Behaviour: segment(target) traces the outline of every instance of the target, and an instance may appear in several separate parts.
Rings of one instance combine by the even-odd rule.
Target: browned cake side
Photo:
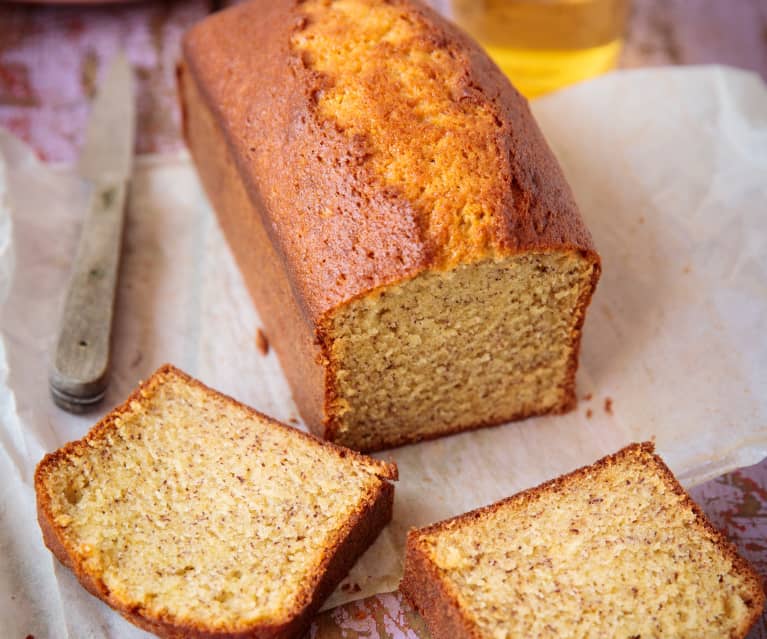
[[[487,507],[409,533],[404,577],[399,589],[424,617],[433,639],[476,639],[586,637],[640,637],[644,639],[743,639],[763,610],[765,598],[760,578],[722,533],[715,529],[656,454],[652,443],[635,444],[588,466]]]
[[[215,208],[220,225],[236,259],[246,285],[255,302],[271,346],[276,351],[302,417],[319,437],[323,434],[321,426],[325,420],[326,373],[321,348],[314,330],[294,293],[291,275],[284,266],[284,260],[272,239],[273,232],[260,194],[254,186],[243,181],[232,148],[226,141],[211,109],[207,105],[186,66],[182,64],[178,69],[179,90],[182,97],[184,136],[191,150],[205,189]]]
[[[304,419],[316,433],[358,449],[370,450],[535,414],[566,411],[574,405],[574,381],[582,321],[599,273],[599,260],[560,169],[533,120],[527,104],[476,44],[419,2],[363,0],[336,2],[251,1],[208,18],[186,34],[180,78],[186,138],[228,239],[285,370]]]
[[[45,543],[62,563],[72,570],[84,587],[137,625],[162,637],[251,638],[301,637],[318,608],[391,518],[396,466],[328,444],[268,418],[212,390],[170,366],[165,366],[139,387],[129,399],[95,426],[86,436],[43,458],[34,475],[39,519]]]

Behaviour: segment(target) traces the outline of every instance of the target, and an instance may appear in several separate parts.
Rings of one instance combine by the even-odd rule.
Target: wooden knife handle
[[[49,377],[50,390],[57,405],[71,412],[84,412],[103,398],[108,382],[110,367],[110,344],[122,242],[127,184],[121,182],[95,184],[88,211],[85,218],[74,263],[70,285],[66,297]]]

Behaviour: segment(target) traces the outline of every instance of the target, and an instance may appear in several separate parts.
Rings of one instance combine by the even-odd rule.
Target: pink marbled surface
[[[124,49],[136,69],[139,81],[137,153],[175,150],[180,147],[178,111],[175,100],[174,73],[182,31],[220,4],[201,0],[180,0],[162,3],[142,2],[117,6],[89,7],[55,7],[0,4],[0,124],[31,144],[46,161],[71,163],[76,159],[87,116],[89,100],[109,59],[119,48]],[[762,0],[636,0],[621,65],[628,67],[668,64],[724,63],[754,70],[767,77],[767,3]],[[767,462],[719,478],[697,488],[691,492],[715,524],[727,532],[749,560],[767,577]],[[394,593],[343,606],[318,616],[309,635],[314,639],[423,639],[427,634],[419,617]],[[748,639],[767,639],[767,623],[763,616]]]
[[[140,3],[115,6],[84,7],[34,6],[0,4],[0,124],[31,144],[44,160],[70,163],[76,160],[87,118],[89,102],[110,59],[120,49],[125,51],[136,72],[138,81],[138,116],[137,153],[147,153],[176,150],[181,146],[179,134],[179,115],[175,95],[175,65],[178,58],[181,36],[185,30],[209,12],[210,4],[201,0],[186,0],[172,3]]]

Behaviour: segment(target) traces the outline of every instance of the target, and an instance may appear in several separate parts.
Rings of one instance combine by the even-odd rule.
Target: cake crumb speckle
[[[612,398],[608,397],[606,397],[604,403],[604,408],[605,412],[609,415],[613,415],[613,402]]]
[[[256,344],[259,352],[265,357],[268,353],[270,348],[268,339],[266,335],[262,329],[258,327],[256,335]]]
[[[588,409],[586,412],[586,418],[590,419],[593,415],[593,413],[592,409]]]

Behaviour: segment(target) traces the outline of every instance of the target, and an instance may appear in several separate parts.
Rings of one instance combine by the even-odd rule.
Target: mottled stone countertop
[[[174,68],[182,32],[194,22],[228,2],[206,2],[202,0],[179,0],[160,3],[145,2],[99,7],[56,7],[0,4],[0,124],[28,142],[46,161],[72,163],[77,155],[87,116],[89,98],[93,95],[102,66],[119,47],[126,51],[139,76],[139,127],[136,151],[142,154],[180,149],[179,118],[175,100]],[[635,0],[621,63],[625,67],[679,64],[722,63],[753,70],[767,78],[767,3],[762,0]],[[692,494],[717,526],[726,531],[746,557],[767,577],[767,461],[726,475],[693,489]],[[310,633],[312,638],[421,639],[428,636],[419,617],[394,592],[347,605],[318,616]],[[763,616],[748,639],[767,639],[767,621]]]

